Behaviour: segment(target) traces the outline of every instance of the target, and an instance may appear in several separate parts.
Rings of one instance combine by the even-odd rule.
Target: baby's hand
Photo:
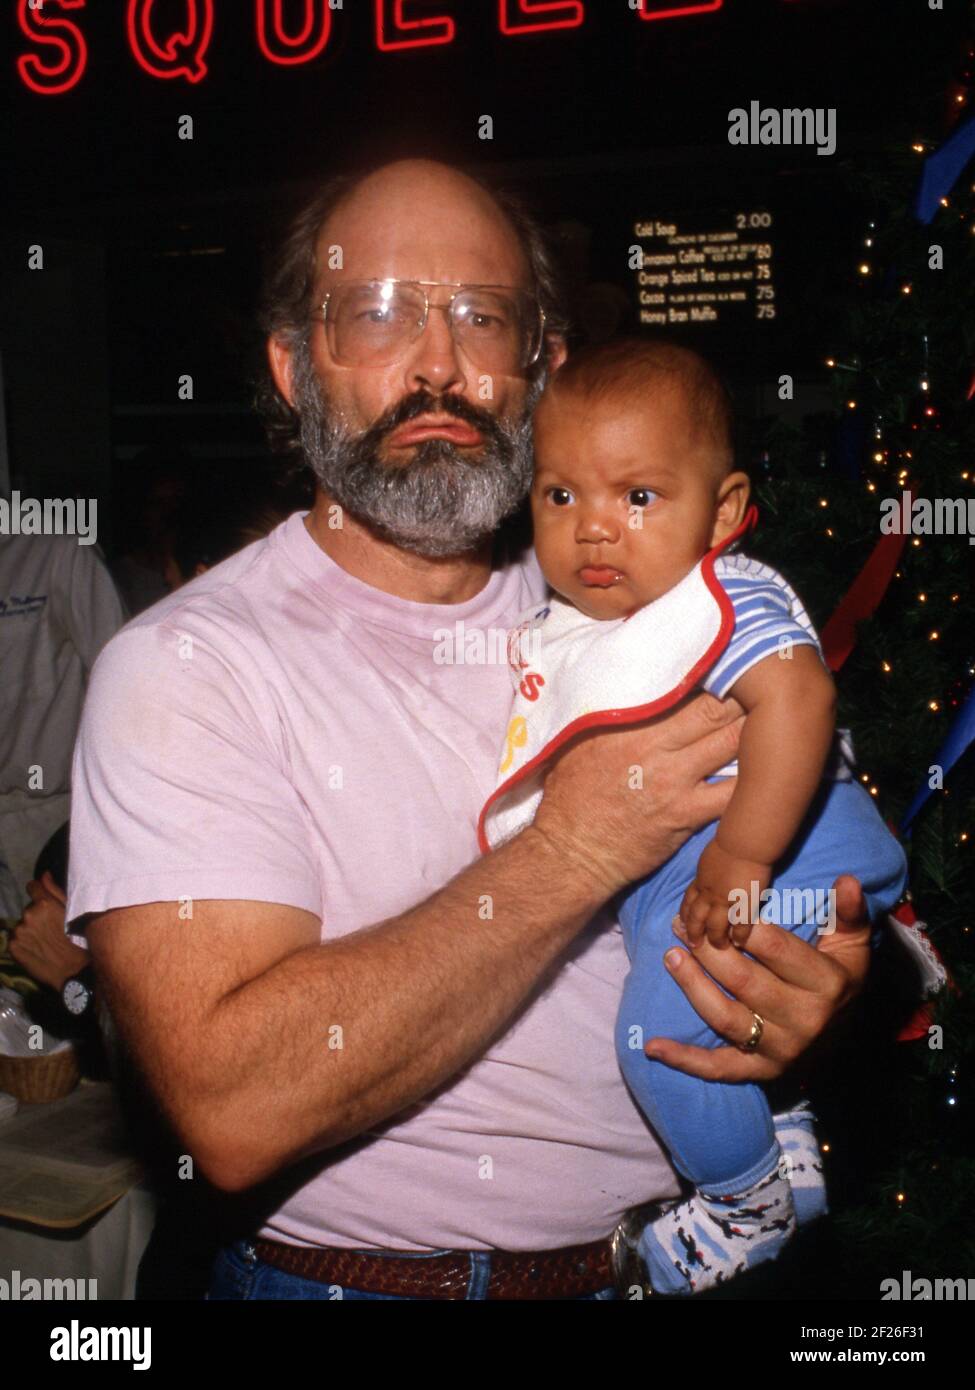
[[[725,948],[729,942],[741,948],[746,944],[751,928],[751,903],[760,901],[760,895],[772,878],[772,865],[740,859],[724,851],[714,838],[700,856],[695,879],[684,895],[679,914],[690,946],[698,946],[706,936],[711,944],[719,948]],[[735,921],[729,921],[729,914],[733,908]]]

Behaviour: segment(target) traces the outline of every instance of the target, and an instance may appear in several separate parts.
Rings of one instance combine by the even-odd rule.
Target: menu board
[[[641,326],[652,327],[703,325],[741,326],[755,321],[769,323],[776,319],[776,301],[773,214],[766,210],[734,212],[724,216],[707,215],[678,220],[654,218],[635,222],[631,257]]]

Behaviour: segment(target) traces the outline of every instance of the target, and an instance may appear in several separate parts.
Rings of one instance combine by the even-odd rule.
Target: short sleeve
[[[787,584],[767,567],[756,565],[754,573],[721,577],[721,581],[731,599],[735,613],[735,626],[725,651],[701,683],[703,689],[724,699],[739,679],[762,660],[800,645],[810,645],[819,650],[819,644],[813,627],[799,601]]]
[[[56,558],[58,581],[52,588],[52,597],[61,625],[70,638],[87,675],[91,670],[100,651],[126,621],[125,609],[99,548],[95,545],[72,543],[61,548]]]
[[[322,915],[321,887],[305,809],[289,779],[255,680],[244,681],[226,658],[193,632],[179,631],[174,622],[129,626],[110,641],[96,661],[89,684],[73,758],[67,922],[115,907],[181,899],[250,899],[292,905]]]

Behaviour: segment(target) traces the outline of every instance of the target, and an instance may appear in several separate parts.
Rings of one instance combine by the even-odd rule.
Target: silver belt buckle
[[[657,1201],[628,1209],[614,1230],[610,1240],[610,1262],[614,1285],[621,1299],[636,1301],[649,1298],[655,1295],[645,1264],[636,1247],[640,1235],[647,1224],[661,1214],[665,1206]]]

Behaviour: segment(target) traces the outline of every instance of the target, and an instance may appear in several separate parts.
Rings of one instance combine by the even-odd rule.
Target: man
[[[613,1025],[627,962],[608,901],[619,888],[658,867],[693,830],[721,813],[730,787],[703,781],[734,754],[741,712],[703,696],[657,725],[582,739],[551,772],[536,824],[484,859],[476,853],[475,818],[492,783],[511,696],[505,665],[434,660],[446,629],[506,629],[545,593],[532,556],[492,569],[492,534],[526,494],[530,479],[529,411],[542,379],[564,356],[546,252],[530,226],[475,182],[440,164],[405,160],[318,196],[295,223],[271,276],[266,315],[278,434],[298,441],[321,486],[314,506],[131,623],[99,662],[77,750],[68,919],[94,913],[87,935],[117,1026],[186,1149],[210,1181],[232,1193],[259,1185],[265,1220],[221,1255],[211,1297],[413,1297],[613,1297],[608,1237],[627,1208],[677,1194],[674,1175],[624,1087],[613,1052]],[[676,952],[675,976],[703,1016],[736,1045],[762,1033],[757,1049],[702,1054],[658,1044],[662,1059],[711,1077],[768,1079],[782,1072],[861,983],[868,951],[856,884],[848,884],[839,904],[845,927],[817,951],[771,926],[754,929],[751,962],[735,952]],[[634,764],[644,766],[643,791],[628,791]],[[538,299],[553,318],[545,340]]]

